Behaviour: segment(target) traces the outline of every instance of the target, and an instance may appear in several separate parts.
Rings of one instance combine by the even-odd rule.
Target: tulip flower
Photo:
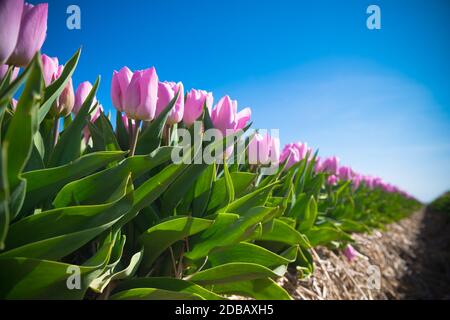
[[[59,69],[59,64],[58,59],[59,58],[55,57],[52,58],[44,54],[43,54],[41,59],[42,59],[43,74],[45,86],[49,86],[57,77],[59,77],[58,73]]]
[[[73,109],[73,111],[76,115],[78,113],[80,109],[93,87],[92,84],[88,81],[84,81],[86,82],[81,83],[78,87],[75,94],[75,101]],[[94,98],[91,107],[97,102],[97,100],[95,96]]]
[[[159,82],[158,87],[158,98],[156,108],[156,112],[155,117],[158,117],[161,112],[165,109],[178,92],[179,94],[174,106],[170,112],[167,119],[167,124],[172,125],[181,121],[183,117],[184,109],[184,88],[181,82],[176,83],[172,82]]]
[[[286,170],[293,166],[293,165],[301,160],[299,150],[292,144],[286,144],[281,153],[280,160],[281,163],[284,163],[286,160],[285,168]]]
[[[348,259],[349,262],[353,261],[359,254],[351,245],[347,245],[345,249],[343,251],[344,256]]]
[[[56,113],[65,117],[66,116],[70,114],[74,107],[75,101],[75,96],[73,87],[72,78],[70,78],[67,84],[56,101],[55,110],[56,108]],[[62,71],[62,67],[61,65],[60,67],[60,71],[58,73],[58,77],[59,77]]]
[[[155,68],[153,67],[145,70],[135,72],[127,88],[122,106],[128,118],[138,120],[151,121],[155,117],[156,105],[158,97],[158,77]]]
[[[336,185],[338,181],[338,177],[334,175],[330,175],[327,179],[327,184],[332,186]]]
[[[128,67],[124,67],[118,72],[114,71],[112,80],[111,89],[111,96],[114,107],[120,112],[124,112],[125,98],[126,92],[129,85],[133,76],[132,71]]]
[[[357,187],[359,187],[362,180],[362,176],[359,174],[354,174],[353,179],[352,177],[352,181],[353,189],[355,190],[359,188]]]
[[[184,108],[183,120],[184,124],[188,127],[192,125],[202,114],[205,103],[206,101],[206,106],[209,111],[212,106],[213,102],[213,97],[212,93],[202,90],[197,90],[193,89],[187,93]]]
[[[8,65],[0,65],[0,82],[2,81],[6,74],[8,70]],[[14,67],[11,74],[10,83],[16,79],[18,75],[19,72],[19,68],[15,67]]]
[[[13,52],[16,46],[19,34],[22,17],[24,6],[24,0],[2,0],[0,3],[0,65],[4,64],[8,59]]]
[[[337,175],[338,173],[338,168],[339,158],[338,158],[334,156],[326,159],[322,162],[321,168],[323,172],[327,172],[331,174]]]
[[[305,158],[307,154],[312,150],[307,148],[307,143],[296,142],[294,143],[286,144],[281,154],[280,161],[283,162],[287,159],[289,158],[288,162],[287,163],[285,169],[289,169],[291,166]]]
[[[346,181],[351,180],[353,176],[353,172],[351,168],[346,166],[341,166],[343,167],[339,167],[338,171],[338,175],[340,179]]]
[[[237,100],[231,100],[228,95],[219,100],[219,101],[211,112],[211,119],[213,124],[215,128],[219,129],[223,135],[227,135],[227,130],[230,130],[234,132],[245,127],[251,116],[251,108],[246,108],[237,113]]]
[[[260,133],[256,133],[251,140],[248,146],[249,162],[251,164],[261,164],[278,163],[280,151],[279,150],[280,146],[278,138],[273,138],[267,133],[263,137]]]
[[[42,3],[34,6],[30,4],[24,3],[19,34],[17,39],[17,43],[13,52],[9,57],[7,64],[19,66],[27,66],[35,54],[39,51],[43,44],[46,36],[47,27],[48,5],[47,3]]]

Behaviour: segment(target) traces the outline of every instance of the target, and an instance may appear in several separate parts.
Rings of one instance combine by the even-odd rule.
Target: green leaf
[[[93,146],[94,150],[99,151],[107,150],[108,151],[117,151],[121,149],[114,133],[113,127],[108,119],[105,115],[103,111],[100,111],[100,115],[98,119],[93,123],[89,122],[88,125],[91,135],[93,142]]]
[[[276,210],[276,208],[256,207],[250,209],[247,213],[242,215],[235,221],[230,224],[225,228],[219,228],[213,225],[212,228],[215,232],[204,238],[200,238],[195,241],[190,252],[186,253],[185,256],[191,260],[195,260],[206,256],[212,249],[230,245],[245,240],[246,236],[250,234],[256,226],[264,220],[268,216]],[[224,222],[221,218],[222,214],[217,215],[220,226],[223,226]],[[226,219],[227,223],[229,223],[230,219]]]
[[[307,237],[296,230],[295,229],[279,219],[274,219],[273,229],[269,232],[265,233],[257,240],[268,241],[272,241],[284,243],[290,245],[299,245],[305,248],[309,248],[311,247]]]
[[[210,226],[213,221],[199,218],[187,217],[177,217],[154,226],[141,235],[140,239],[144,246],[144,257],[142,263],[142,267],[144,270],[148,269],[158,256],[166,250],[169,246],[178,241],[204,230]]]
[[[26,181],[20,176],[30,156],[33,145],[33,137],[37,130],[37,111],[42,89],[42,75],[37,58],[40,59],[39,53],[33,59],[31,63],[28,80],[20,98],[15,112],[10,122],[4,139],[1,144],[0,191],[0,249],[4,248],[4,242],[8,232],[8,226],[11,220],[17,215],[21,208],[25,194]]]
[[[161,195],[168,187],[189,165],[177,164],[173,164],[166,167],[157,174],[146,181],[134,191],[135,198],[132,209],[114,226],[115,229],[119,229],[134,218],[139,212],[141,210],[152,203],[161,196]]]
[[[127,158],[118,165],[114,167],[106,169],[84,178],[65,185],[60,191],[53,202],[54,206],[57,208],[78,204],[98,204],[110,200],[115,191],[121,186],[131,171],[132,179],[137,179],[142,175],[170,159],[171,151],[175,148],[171,147],[160,147],[149,155],[143,156],[135,156]],[[120,154],[125,155],[121,151]]]
[[[47,169],[32,171],[23,174],[24,179],[27,181],[27,192],[23,209],[22,211],[26,213],[40,203],[54,196],[66,184],[89,174],[113,161],[116,161],[123,158],[126,152],[108,151],[102,151],[104,152],[92,153],[84,156],[68,164],[58,167]]]
[[[260,246],[250,243],[242,242],[233,245],[212,250],[208,256],[208,260],[212,266],[215,266],[232,262],[242,262],[255,263],[270,268],[275,268],[281,265],[287,265],[290,263],[295,261],[296,255],[295,255],[289,259],[274,253]],[[295,250],[297,250],[297,246],[294,246]]]
[[[202,285],[208,285],[228,283],[233,282],[233,283],[242,281],[266,278],[269,277],[276,278],[282,275],[260,265],[252,263],[228,263],[198,272],[185,278],[187,280]]]
[[[317,205],[315,200],[313,196],[309,197],[309,199],[305,196],[299,199],[294,206],[292,210],[294,216],[298,221],[298,225],[297,229],[301,232],[304,232],[310,229],[314,224],[317,217]]]
[[[45,95],[44,100],[39,110],[39,124],[41,124],[44,119],[51,108],[54,102],[60,95],[64,89],[71,77],[77,65],[81,52],[81,47],[66,63],[63,70],[62,74],[51,84],[45,89]]]
[[[110,227],[131,208],[132,200],[132,192],[117,201],[103,205],[70,207],[52,210],[27,217],[10,226],[11,231],[6,239],[7,251],[3,252],[0,257],[23,257],[45,259],[59,259],[71,253],[82,246],[96,236]]]
[[[351,236],[342,231],[337,228],[329,227],[318,227],[314,226],[305,233],[309,240],[311,245],[313,246],[329,244],[331,241],[335,241],[339,240],[344,241],[352,241]]]
[[[32,61],[16,79],[7,85],[2,85],[0,92],[0,112],[3,112],[6,106],[20,87],[24,82],[28,81],[30,75],[37,66],[39,69],[39,62],[40,58],[39,54],[36,54]],[[4,80],[7,81],[7,79]]]
[[[221,177],[221,178],[214,182],[212,191],[208,205],[207,210],[210,213],[215,212],[219,208],[224,207],[226,202],[226,186],[225,177]],[[233,187],[236,196],[242,195],[250,186],[252,182],[256,179],[256,175],[252,173],[242,172],[230,172],[231,178],[233,183]]]
[[[232,294],[251,297],[258,300],[292,300],[291,296],[281,287],[274,281],[268,277],[264,279],[258,279],[246,281],[235,282],[231,283],[219,284],[214,285],[214,291],[221,294]]]
[[[50,156],[48,166],[53,167],[63,165],[80,157],[81,147],[81,134],[83,129],[87,124],[88,117],[94,108],[91,109],[100,81],[100,77],[98,77],[91,91],[84,102],[75,118],[62,133],[59,140]]]
[[[214,162],[213,164],[208,166],[208,167],[200,176],[195,182],[194,191],[194,196],[192,204],[193,208],[192,212],[194,216],[200,217],[204,215],[212,192],[212,187],[216,178],[216,165]]]
[[[92,280],[102,273],[103,269],[108,262],[114,242],[106,242],[95,255],[88,260],[83,266],[77,266],[59,262],[19,257],[14,257],[0,258],[0,299],[82,299],[84,296]],[[73,285],[77,283],[71,280],[71,276],[75,277],[77,267],[79,271],[80,288],[69,290],[68,284]]]
[[[278,184],[274,183],[264,187],[256,189],[256,190],[246,195],[241,197],[219,210],[220,212],[224,212],[243,213],[247,212],[251,209],[258,206],[264,206],[273,188]]]
[[[179,292],[153,288],[136,288],[128,290],[119,292],[110,297],[111,300],[203,300],[200,296],[190,293]]]
[[[227,195],[227,199],[225,207],[226,207],[235,200],[235,193],[233,184],[232,179],[229,172],[227,163],[225,162],[223,166],[224,168],[224,174],[226,189]]]
[[[137,270],[142,259],[143,254],[143,250],[134,254],[131,258],[129,263],[127,267],[123,269],[120,269],[119,264],[122,253],[121,251],[118,258],[113,264],[109,264],[104,273],[97,278],[92,281],[90,285],[90,288],[95,291],[100,293],[103,292],[108,285],[111,281],[116,280],[129,278],[135,274]]]
[[[118,292],[138,288],[153,288],[172,291],[173,292],[177,292],[197,295],[207,300],[223,300],[224,298],[194,283],[184,280],[167,277],[152,277],[148,278],[137,278],[124,281],[120,283],[114,292]]]
[[[170,216],[175,208],[179,205],[183,198],[186,194],[193,186],[196,180],[208,166],[207,164],[192,164],[181,174],[171,186],[166,190],[161,199],[161,212],[164,217]]]

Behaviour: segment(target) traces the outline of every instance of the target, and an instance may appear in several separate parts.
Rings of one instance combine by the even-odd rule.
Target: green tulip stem
[[[58,141],[59,133],[60,119],[59,115],[56,115],[55,118],[53,126],[53,146],[55,146],[56,145]]]
[[[141,120],[137,120],[135,121],[135,125],[134,129],[130,119],[129,124],[129,128],[131,136],[130,152],[130,156],[133,156],[135,153],[136,147],[140,129]]]

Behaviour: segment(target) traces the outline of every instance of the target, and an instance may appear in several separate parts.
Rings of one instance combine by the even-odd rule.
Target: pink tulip
[[[281,163],[284,163],[286,160],[285,168],[286,170],[293,166],[293,165],[301,160],[300,155],[298,148],[295,147],[294,144],[286,144],[281,153],[280,160]]]
[[[345,249],[344,248],[343,253],[348,260],[350,262],[354,260],[359,254],[351,245],[347,245]]]
[[[185,103],[184,110],[183,121],[187,127],[191,126],[202,114],[205,103],[206,101],[206,106],[209,111],[212,106],[213,102],[213,97],[212,93],[202,90],[197,90],[193,89],[187,93]]]
[[[123,67],[119,72],[114,71],[112,80],[111,89],[111,95],[113,104],[116,109],[120,112],[124,112],[125,97],[127,89],[131,81],[133,74],[131,70],[127,67]]]
[[[66,86],[61,93],[57,100],[56,108],[57,113],[63,115],[61,116],[66,116],[70,114],[74,107],[75,101],[75,96],[73,86],[72,79],[70,78]]]
[[[0,65],[0,82],[2,81],[6,74],[8,70],[8,65]],[[17,77],[19,72],[19,68],[18,67],[14,67],[12,72],[11,74],[10,83],[14,81]]]
[[[359,174],[354,174],[353,179],[352,177],[352,181],[353,189],[355,190],[359,188],[357,187],[359,187],[362,180],[362,176]]]
[[[150,121],[154,118],[156,110],[156,105],[158,97],[158,77],[155,68],[154,67],[141,71],[135,71],[125,94],[125,99],[123,104],[124,110],[128,117],[137,120],[141,120]]]
[[[52,58],[44,54],[43,54],[41,59],[42,59],[43,74],[45,86],[49,86],[58,76],[59,78],[58,72],[59,64],[58,59],[59,58],[55,57]]]
[[[16,46],[19,34],[21,21],[24,7],[24,0],[1,0],[0,3],[0,65],[4,64],[8,59],[13,52]]]
[[[337,184],[338,180],[338,178],[334,175],[330,175],[327,179],[327,184],[333,186]]]
[[[338,175],[341,180],[345,181],[352,180],[353,174],[353,172],[351,168],[346,166],[341,166],[343,167],[339,167],[338,171]]]
[[[280,146],[278,138],[274,138],[270,137],[268,133],[263,136],[258,133],[256,133],[253,137],[248,146],[249,162],[251,164],[263,164],[263,165],[271,163],[275,164],[279,162]]]
[[[331,174],[337,175],[338,173],[338,168],[339,158],[338,158],[334,156],[332,157],[326,158],[322,163],[321,167],[322,171],[327,172]]]
[[[234,132],[245,127],[250,119],[251,115],[251,108],[246,108],[237,113],[237,100],[231,100],[228,95],[219,100],[219,101],[211,112],[211,119],[213,124],[215,128],[219,129],[223,135],[227,134],[226,130],[230,130]]]
[[[73,111],[76,115],[78,113],[81,107],[89,94],[93,88],[91,83],[88,81],[84,81],[86,82],[81,83],[78,87],[75,94],[75,101],[73,109]],[[95,96],[94,98],[91,107],[97,102],[97,100]]]
[[[159,82],[158,87],[158,99],[156,107],[156,112],[155,117],[158,117],[161,112],[167,107],[171,100],[175,97],[176,93],[180,92],[179,93],[177,100],[168,117],[167,122],[170,126],[181,121],[183,117],[184,111],[184,88],[181,82],[176,83],[172,82]]]
[[[31,60],[34,55],[39,51],[43,44],[46,36],[47,27],[48,5],[47,3],[42,3],[35,6],[25,3],[23,9],[19,34],[16,46],[13,52],[8,59],[8,64],[19,66],[26,66]]]

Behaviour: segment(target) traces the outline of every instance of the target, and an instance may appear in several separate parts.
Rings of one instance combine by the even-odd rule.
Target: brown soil
[[[436,214],[423,210],[400,222],[389,225],[385,231],[376,231],[371,234],[357,234],[353,236],[356,242],[353,246],[362,254],[350,263],[339,251],[321,247],[312,252],[316,263],[314,274],[305,279],[299,280],[295,271],[289,273],[280,281],[286,290],[296,299],[340,299],[450,299],[450,216],[442,214]],[[377,270],[379,270],[379,286],[377,289]]]

